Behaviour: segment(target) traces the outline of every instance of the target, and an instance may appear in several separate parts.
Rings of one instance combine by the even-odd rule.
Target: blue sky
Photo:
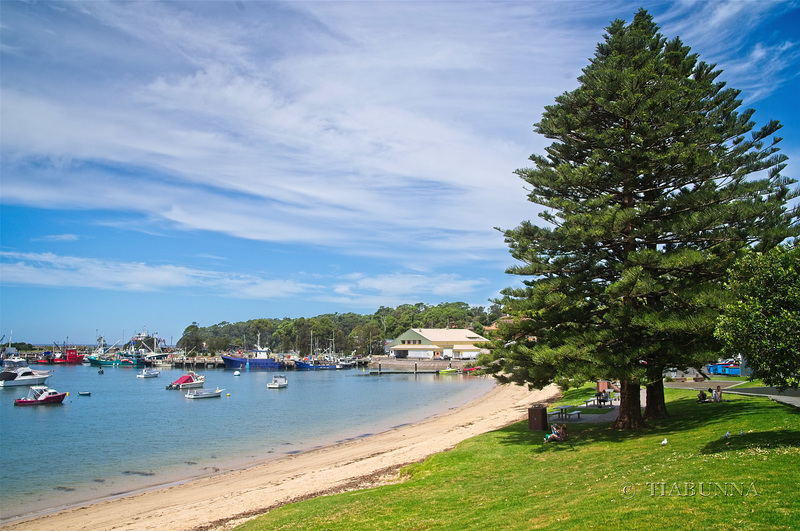
[[[613,18],[630,21],[640,5],[651,11],[666,37],[678,36],[707,62],[718,64],[730,86],[740,89],[759,126],[774,118],[784,123],[782,149],[791,159],[785,174],[796,178],[800,139],[800,5],[796,2],[717,1],[661,2],[101,2],[1,2],[0,7],[0,235],[0,335],[34,343],[93,343],[98,332],[113,342],[145,328],[174,343],[188,325],[351,312],[371,314],[382,305],[460,301],[482,306],[517,279],[503,273],[514,262],[496,227],[511,228],[538,215],[514,171],[550,143],[531,128],[558,94],[576,88],[578,77]]]

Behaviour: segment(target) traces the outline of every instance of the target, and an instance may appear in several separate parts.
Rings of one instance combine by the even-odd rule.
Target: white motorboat
[[[287,378],[283,375],[274,375],[272,381],[267,384],[268,389],[277,389],[284,388],[288,387],[288,382]]]
[[[151,378],[158,377],[160,373],[160,371],[155,369],[150,368],[146,368],[136,374],[137,378]]]
[[[49,371],[40,371],[31,369],[28,365],[26,360],[19,358],[9,358],[3,361],[3,367],[0,373],[0,387],[43,385],[52,373]]]
[[[188,391],[185,396],[188,399],[198,399],[207,398],[220,397],[224,389],[215,388],[217,389],[193,389]]]

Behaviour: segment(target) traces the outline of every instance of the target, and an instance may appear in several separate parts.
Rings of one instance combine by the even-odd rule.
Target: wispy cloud
[[[0,252],[2,260],[3,282],[6,286],[22,285],[79,288],[90,288],[115,291],[147,292],[188,288],[201,288],[234,297],[264,299],[277,298],[309,292],[318,291],[321,286],[281,279],[265,279],[254,276],[242,275],[171,265],[153,265],[142,262],[125,262],[42,253]]]
[[[75,241],[79,240],[79,236],[74,234],[58,234],[56,235],[47,235],[37,238],[33,238],[32,241],[55,242],[64,242]]]
[[[88,288],[111,291],[154,292],[169,290],[201,289],[222,296],[243,299],[268,300],[300,295],[322,302],[332,302],[358,306],[363,308],[401,304],[410,296],[426,300],[433,296],[445,296],[456,291],[468,297],[486,282],[479,279],[464,279],[455,274],[417,274],[401,273],[370,275],[362,273],[353,273],[300,280],[296,279],[264,278],[254,275],[237,274],[172,265],[155,265],[144,262],[127,262],[42,253],[0,252],[4,286],[42,286],[64,288]]]

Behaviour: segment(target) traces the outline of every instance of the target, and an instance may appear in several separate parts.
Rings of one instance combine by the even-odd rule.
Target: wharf
[[[382,358],[378,360],[373,359],[369,366],[369,375],[376,376],[398,374],[437,374],[442,370],[451,368],[462,369],[472,360],[451,360],[405,359],[386,359]]]
[[[390,375],[399,374],[437,374],[440,372],[437,370],[386,370],[387,371],[382,370],[374,371],[374,370],[369,372],[369,375],[374,376]]]
[[[157,363],[157,365],[166,366],[170,365],[175,368],[180,368],[185,370],[208,369],[225,368],[225,364],[221,357],[199,357],[177,358],[173,357],[170,361]]]

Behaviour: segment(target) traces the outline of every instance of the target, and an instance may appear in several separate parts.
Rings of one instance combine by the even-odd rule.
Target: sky
[[[93,344],[100,334],[112,343],[145,330],[174,344],[193,321],[203,326],[261,318],[310,317],[327,313],[373,314],[382,306],[459,301],[487,308],[502,289],[521,282],[504,271],[515,264],[501,233],[527,219],[538,223],[539,208],[526,200],[525,183],[513,173],[550,143],[532,128],[557,95],[573,89],[612,19],[631,20],[640,6],[649,10],[666,38],[680,37],[704,61],[718,64],[728,85],[739,90],[759,126],[774,118],[783,122],[781,151],[791,158],[784,175],[797,178],[800,155],[800,3],[763,1],[516,2],[332,1],[317,2],[196,1],[186,2],[0,2],[0,336],[34,344]]]

